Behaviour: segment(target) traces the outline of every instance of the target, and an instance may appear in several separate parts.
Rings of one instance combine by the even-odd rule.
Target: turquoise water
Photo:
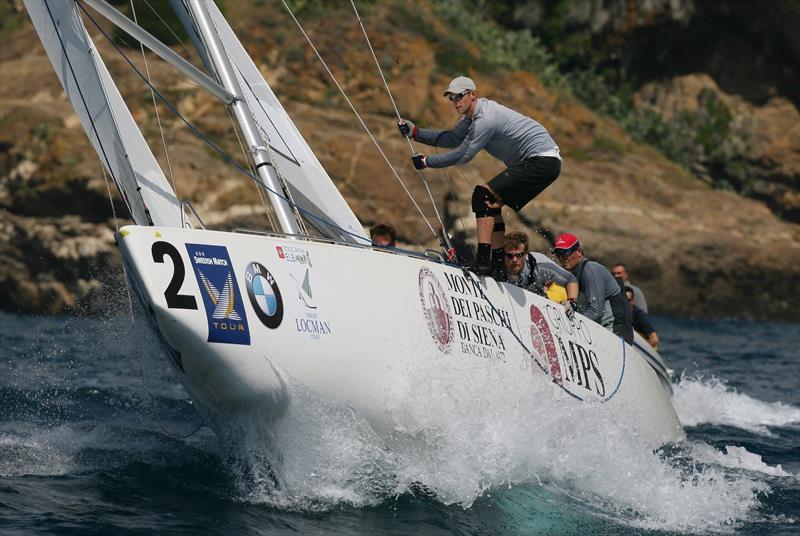
[[[526,534],[673,534],[677,533],[796,534],[800,528],[800,331],[797,325],[732,321],[696,321],[656,318],[666,360],[676,372],[674,405],[687,431],[687,440],[654,453],[642,452],[621,426],[592,422],[577,412],[575,424],[597,434],[588,441],[563,434],[571,427],[542,407],[498,411],[489,427],[478,406],[452,412],[452,426],[425,439],[428,448],[388,453],[365,422],[346,408],[333,407],[307,393],[296,393],[304,408],[274,431],[243,430],[231,448],[206,427],[179,385],[152,333],[126,316],[102,319],[0,316],[0,534]],[[283,484],[278,491],[273,487],[276,473]],[[265,437],[272,439],[272,448],[264,449]]]

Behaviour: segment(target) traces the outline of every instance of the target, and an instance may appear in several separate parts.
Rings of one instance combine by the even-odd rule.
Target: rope
[[[433,228],[422,210],[393,166],[366,124],[354,106],[344,90],[299,22],[285,0],[281,0],[282,3],[323,66],[326,71],[363,127],[385,161],[409,198],[429,228],[433,235],[444,249],[448,249],[446,243],[443,243]]]
[[[150,91],[154,110],[158,125],[163,148],[164,148],[165,157],[172,186],[175,196],[178,197],[173,170],[172,167],[167,144],[165,139],[164,132],[157,106],[157,102],[152,89]],[[140,48],[148,81],[151,81],[151,77],[143,44],[139,42]],[[134,21],[137,25],[138,23],[137,16],[134,5],[134,1],[130,0],[130,4]]]
[[[440,169],[448,185],[448,190],[453,197],[457,199],[454,186],[449,173],[444,168]],[[468,234],[461,210],[456,202],[456,213],[457,217],[465,236]],[[395,63],[399,63],[398,57],[390,40],[388,43],[389,52]],[[464,174],[463,170],[459,167],[457,170],[468,189],[471,185]],[[383,35],[387,34],[379,17],[377,17],[377,25],[379,30]],[[419,100],[415,86],[411,85],[410,90],[414,100]],[[475,252],[471,245],[467,242],[466,244],[474,256]],[[427,115],[423,111],[423,119],[430,125]],[[395,111],[399,119],[401,119],[397,106],[395,105]],[[433,147],[435,154],[439,154],[438,147]],[[408,142],[411,147],[413,152],[416,152],[413,147],[409,138]],[[365,0],[367,5],[371,7],[369,0]],[[394,100],[392,97],[392,102],[394,106]]]
[[[381,66],[378,60],[362,19],[353,0],[351,0],[351,5],[353,9],[379,73],[388,96],[396,114],[398,121],[402,120],[400,113]],[[441,227],[447,253],[450,260],[453,260],[454,250],[450,241],[449,236],[426,178],[422,170],[417,170],[419,176],[425,188],[434,210],[437,219]],[[417,153],[410,139],[406,138],[408,144],[412,155]]]
[[[100,26],[97,22],[81,3],[77,2],[78,6],[101,33],[117,51],[136,74],[154,91],[156,95],[167,107],[177,117],[185,124],[196,137],[205,143],[211,148],[229,165],[281,199],[294,206],[306,217],[316,220],[346,235],[351,236],[366,243],[372,243],[368,237],[354,233],[337,225],[325,218],[318,216],[294,203],[282,193],[275,191],[261,183],[261,181],[230,156],[226,151],[200,131],[197,127],[185,118],[170,101],[159,92],[146,78],[121,49]]]

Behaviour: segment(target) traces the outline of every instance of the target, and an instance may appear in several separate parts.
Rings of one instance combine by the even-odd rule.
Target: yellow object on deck
[[[560,303],[567,300],[567,295],[565,287],[562,286],[555,283],[552,283],[547,287],[546,292],[547,296],[550,300],[555,301]]]

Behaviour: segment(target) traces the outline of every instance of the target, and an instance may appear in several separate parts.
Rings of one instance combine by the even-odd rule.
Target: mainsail
[[[40,0],[25,0],[25,5],[50,60],[70,101],[103,165],[115,181],[135,222],[140,225],[182,227],[181,205],[139,130],[85,28],[74,1],[44,2]]]
[[[356,237],[363,237],[363,227],[342,196],[259,71],[213,1],[205,3],[231,63],[234,67],[242,92],[269,150],[274,165],[291,190],[293,201],[305,212],[306,220],[325,236],[349,242],[357,242]]]

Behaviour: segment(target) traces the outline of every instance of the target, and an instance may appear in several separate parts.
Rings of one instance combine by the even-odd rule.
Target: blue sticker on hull
[[[209,328],[208,342],[250,345],[249,328],[242,299],[227,249],[223,246],[191,244],[186,245],[203,300]]]

